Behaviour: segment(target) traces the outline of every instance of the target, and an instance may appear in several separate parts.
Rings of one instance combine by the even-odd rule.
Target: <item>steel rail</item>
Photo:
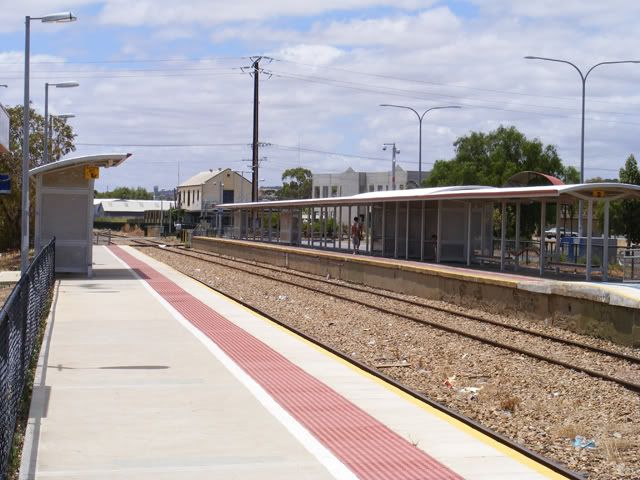
[[[382,313],[405,319],[444,331],[462,336],[499,348],[526,355],[533,358],[580,372],[599,379],[616,383],[634,392],[640,392],[640,384],[633,383],[604,373],[571,364],[567,362],[550,357],[481,336],[470,333],[432,321],[405,314],[400,313],[359,300],[307,286],[283,279],[278,279],[265,274],[254,272],[238,267],[208,260],[182,251],[164,248],[162,250],[171,252],[206,262],[219,265],[270,280],[282,283],[310,291],[357,304],[363,307],[372,309]],[[156,245],[146,245],[155,248],[160,248]],[[456,312],[451,314],[458,315]]]
[[[477,431],[557,473],[562,475],[571,480],[585,480],[584,476],[522,445],[460,413],[444,405],[434,401],[388,376],[336,349],[316,338],[299,330],[285,322],[278,319],[248,303],[212,286],[205,282],[189,274],[184,274],[192,279],[212,290],[226,297],[285,329],[323,349],[369,374],[391,385],[401,391]]]

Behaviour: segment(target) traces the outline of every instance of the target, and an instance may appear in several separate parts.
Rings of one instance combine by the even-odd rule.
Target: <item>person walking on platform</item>
[[[353,248],[353,255],[357,254],[359,249],[362,232],[362,226],[360,222],[358,217],[354,217],[354,222],[351,227],[351,236]]]

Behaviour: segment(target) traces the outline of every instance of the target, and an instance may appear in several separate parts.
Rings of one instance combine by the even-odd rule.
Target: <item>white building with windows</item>
[[[223,203],[238,203],[251,201],[251,182],[231,169],[220,169],[201,172],[181,183],[177,188],[177,199],[179,207],[183,209],[194,219],[199,219],[203,213],[212,209],[217,205]]]
[[[374,172],[357,172],[350,167],[346,171],[339,173],[314,173],[312,177],[312,198],[325,198],[349,196],[367,192],[392,190],[392,171]],[[395,175],[396,179],[396,190],[412,189],[419,187],[419,171],[407,171],[396,165]],[[347,224],[352,220],[347,218],[349,213],[345,210],[340,217],[343,224]],[[428,176],[430,172],[423,172],[423,179]]]

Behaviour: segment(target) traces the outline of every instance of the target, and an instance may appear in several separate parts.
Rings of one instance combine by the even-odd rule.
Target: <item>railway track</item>
[[[612,368],[633,373],[634,366],[640,365],[640,358],[600,347],[543,333],[443,307],[434,306],[404,298],[384,292],[374,291],[358,286],[319,279],[308,275],[276,267],[260,265],[246,260],[230,259],[210,252],[187,250],[166,246],[163,250],[264,278],[356,304],[381,313],[398,317],[444,331],[466,337],[489,345],[577,371],[602,380],[613,382],[635,392],[640,392],[640,383],[611,374]],[[547,348],[543,348],[541,352],[519,346],[518,343],[526,343],[533,338],[547,342],[556,349],[560,348],[573,358],[581,358],[588,354],[594,363],[610,365],[609,372],[599,371],[587,366],[581,365],[551,356]],[[451,322],[431,321],[418,315],[425,309],[446,313],[452,317]],[[501,335],[500,330],[508,331],[513,340],[506,342],[475,333],[479,326],[494,337]],[[388,308],[376,305],[372,299],[372,295],[397,303],[399,308]],[[160,248],[159,242],[144,240],[132,240],[138,246]],[[418,313],[404,313],[400,311],[408,308]],[[301,284],[300,280],[314,284],[315,286]],[[352,295],[346,295],[338,290],[348,291]],[[466,328],[460,327],[461,322],[465,324]],[[354,298],[353,293],[361,298]]]
[[[468,426],[482,434],[529,458],[535,462],[560,474],[565,478],[573,480],[585,480],[583,475],[548,457],[540,454],[505,436],[485,426],[469,417],[427,397],[422,393],[411,388],[391,377],[350,356],[318,339],[274,317],[270,314],[241,299],[226,292],[215,288],[205,282],[192,275],[186,274],[191,279],[227,297],[275,323],[338,357],[373,376],[393,386],[408,395],[442,412],[446,415]],[[139,246],[157,248],[161,248],[156,241],[152,243],[148,241],[133,241]],[[169,249],[164,246],[163,250],[192,257],[190,254],[173,248]]]

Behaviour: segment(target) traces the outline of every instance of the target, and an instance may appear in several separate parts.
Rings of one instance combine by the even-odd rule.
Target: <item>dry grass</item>
[[[558,428],[556,432],[557,435],[564,438],[573,439],[580,433],[577,426],[572,424],[567,425],[563,425]]]
[[[128,224],[126,224],[122,227],[121,232],[124,233],[129,236],[140,237],[144,236],[144,232],[138,225],[134,225],[133,227]]]
[[[13,250],[15,251],[0,252],[0,271],[13,270],[20,270],[20,250]]]
[[[521,398],[514,396],[505,396],[499,400],[500,409],[508,412],[515,413],[517,409],[522,402]]]

